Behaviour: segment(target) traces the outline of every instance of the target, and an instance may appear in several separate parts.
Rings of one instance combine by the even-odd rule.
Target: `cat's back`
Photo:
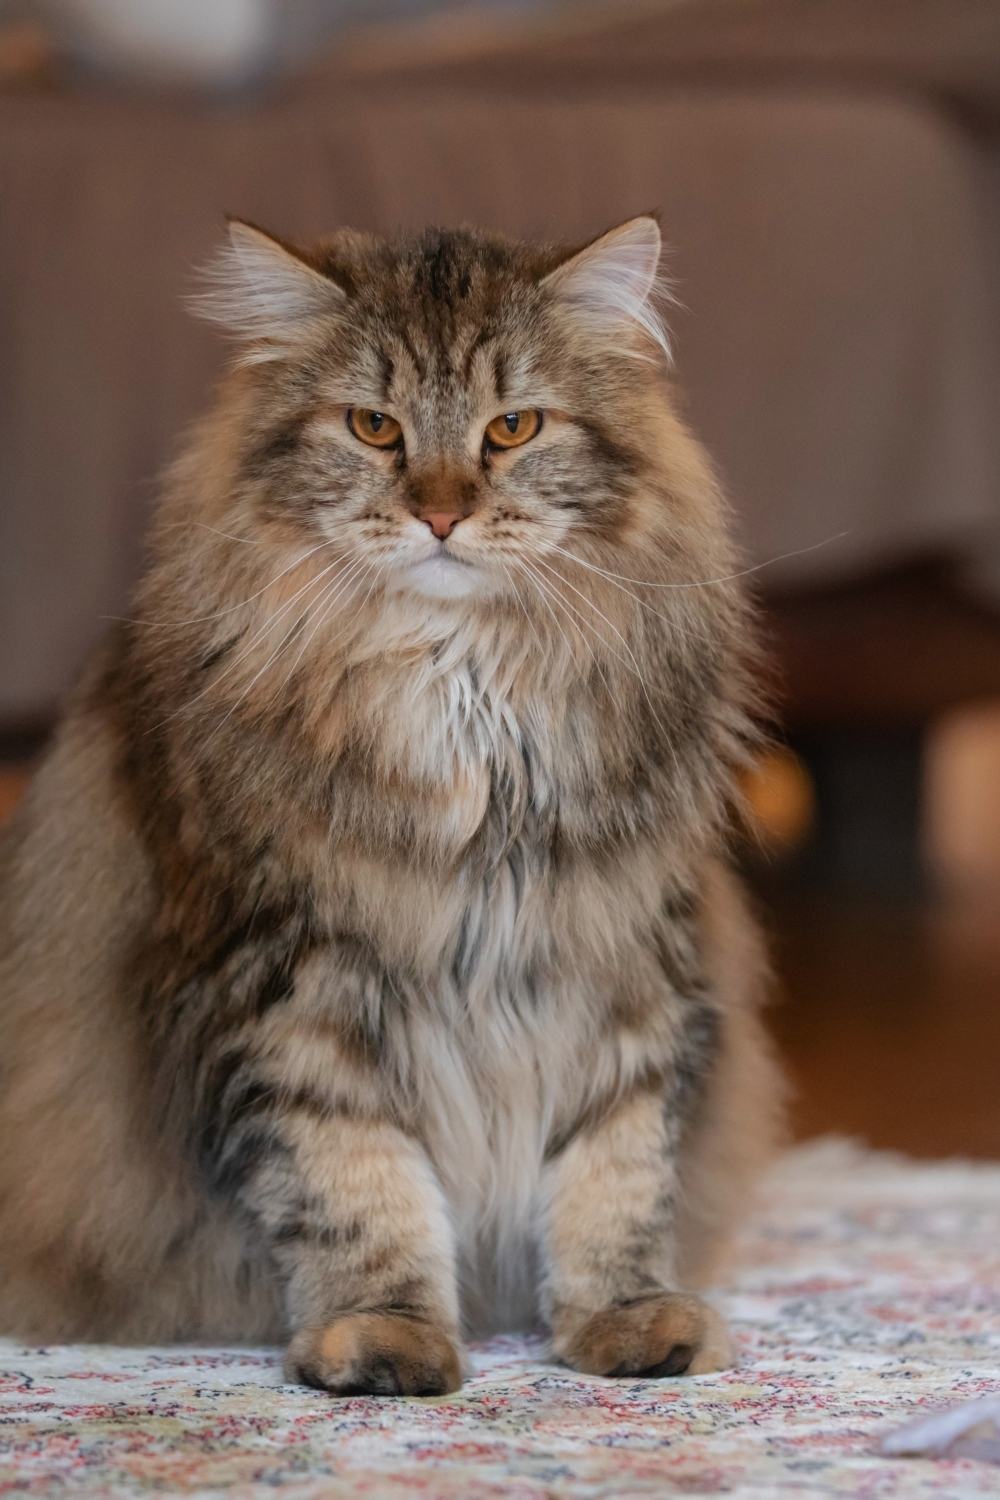
[[[127,1165],[137,1093],[135,1039],[120,1001],[121,976],[129,948],[150,910],[149,875],[116,776],[116,736],[112,719],[93,689],[104,661],[90,672],[0,841],[0,1238],[0,1305],[5,1327],[52,1326],[62,1263],[72,1237],[86,1241],[89,1222],[115,1200],[134,1186]],[[52,1268],[53,1278],[22,1274],[30,1264]],[[33,1300],[50,1294],[53,1307],[33,1310]]]
[[[4,937],[0,965],[15,967],[14,993],[38,967],[49,971],[63,960],[84,978],[92,955],[120,945],[129,929],[129,915],[139,922],[150,901],[149,873],[119,770],[121,743],[109,692],[103,687],[108,675],[109,648],[99,652],[76,694],[22,801],[0,837],[0,911]]]

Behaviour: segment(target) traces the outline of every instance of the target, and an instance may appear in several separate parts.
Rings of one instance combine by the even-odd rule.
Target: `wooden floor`
[[[1000,706],[986,705],[955,713],[939,722],[928,747],[924,786],[926,889],[907,903],[799,895],[791,881],[768,881],[762,903],[771,938],[778,983],[772,1025],[794,1085],[793,1126],[799,1136],[831,1131],[854,1135],[875,1145],[923,1156],[960,1155],[1000,1158]],[[809,820],[809,794],[794,773],[786,773],[756,807],[779,838],[793,844]]]
[[[1000,710],[945,726],[930,761],[928,844],[937,889],[906,905],[798,897],[787,890],[761,898],[779,980],[771,1025],[794,1085],[793,1127],[799,1137],[830,1131],[856,1136],[877,1146],[925,1156],[970,1155],[1000,1159]],[[777,825],[794,826],[804,806],[801,786],[793,785],[767,812]],[[25,781],[23,770],[0,767],[0,817],[14,805]]]
[[[794,1084],[793,1125],[798,1136],[833,1131],[859,1137],[877,1146],[924,1156],[965,1155],[1000,1157],[1000,905],[972,895],[961,898],[941,896],[903,907],[783,900],[768,911],[780,989],[771,1022]]]

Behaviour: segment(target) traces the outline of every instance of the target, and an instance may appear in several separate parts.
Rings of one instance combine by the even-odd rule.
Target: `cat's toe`
[[[683,1293],[664,1293],[592,1314],[568,1332],[556,1332],[554,1351],[565,1363],[582,1372],[617,1377],[663,1378],[685,1374],[699,1374],[724,1368],[733,1362],[732,1344],[721,1317],[698,1297]]]
[[[459,1388],[462,1376],[459,1351],[449,1334],[426,1320],[392,1313],[367,1312],[345,1315],[322,1327],[301,1330],[293,1337],[285,1359],[286,1378],[338,1395],[429,1396],[446,1394]]]

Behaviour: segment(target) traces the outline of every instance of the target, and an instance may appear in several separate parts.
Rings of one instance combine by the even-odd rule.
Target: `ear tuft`
[[[643,214],[605,233],[550,272],[543,282],[569,308],[584,326],[611,336],[638,330],[646,336],[647,352],[634,342],[635,354],[648,358],[648,341],[653,343],[669,361],[670,353],[669,337],[655,302],[669,295],[657,276],[662,246],[659,226],[655,218]]]
[[[228,224],[228,243],[220,248],[203,272],[204,290],[189,300],[194,313],[226,328],[242,341],[263,346],[247,356],[251,360],[276,358],[293,346],[305,326],[315,319],[337,313],[346,295],[335,282],[315,269],[292,250],[251,224],[233,218]]]

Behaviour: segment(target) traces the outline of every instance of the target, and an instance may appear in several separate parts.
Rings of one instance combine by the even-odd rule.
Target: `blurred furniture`
[[[971,701],[989,696],[1000,701],[1000,611],[988,592],[970,591],[956,562],[940,559],[885,569],[853,580],[773,593],[768,600],[769,625],[779,677],[775,688],[792,745],[811,772],[816,811],[811,837],[786,875],[816,884],[839,884],[908,894],[923,884],[926,840],[921,816],[925,787],[924,753],[928,729],[941,717]]]
[[[572,239],[658,204],[682,305],[674,314],[681,377],[694,423],[718,458],[732,492],[747,549],[773,599],[789,717],[798,727],[899,725],[910,735],[947,699],[1000,687],[1000,149],[1000,7],[991,0],[690,0],[684,3],[570,7],[485,28],[435,23],[368,30],[286,90],[249,103],[43,91],[0,94],[0,730],[47,723],[107,613],[121,610],[138,564],[140,536],[159,470],[204,399],[224,351],[182,311],[192,268],[219,238],[223,208],[303,238],[344,222],[378,229],[471,219],[517,233]],[[912,595],[907,611],[881,580],[922,559],[937,559],[946,581]]]

